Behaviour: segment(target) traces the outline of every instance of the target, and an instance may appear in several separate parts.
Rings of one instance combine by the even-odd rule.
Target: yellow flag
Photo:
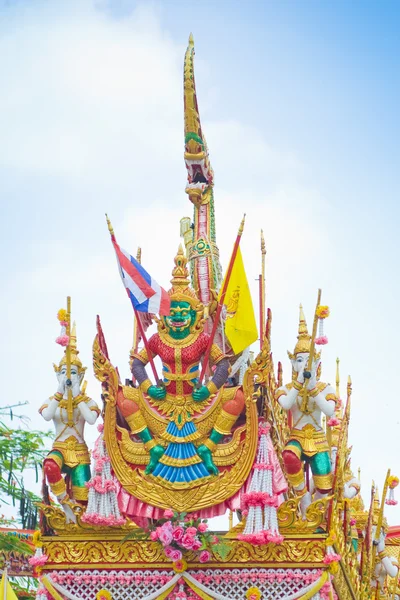
[[[12,589],[10,584],[8,580],[6,570],[3,573],[2,578],[0,584],[0,600],[18,600],[17,596],[16,595]]]
[[[223,301],[226,308],[225,333],[235,354],[238,354],[258,339],[258,333],[252,301],[241,252],[239,246],[234,262],[225,297]],[[220,290],[223,290],[226,276]]]

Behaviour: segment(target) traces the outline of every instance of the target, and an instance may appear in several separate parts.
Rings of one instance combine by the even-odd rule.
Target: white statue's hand
[[[62,373],[58,373],[57,376],[58,382],[58,386],[57,393],[64,395],[65,391],[66,383],[66,379],[67,379],[66,375]]]

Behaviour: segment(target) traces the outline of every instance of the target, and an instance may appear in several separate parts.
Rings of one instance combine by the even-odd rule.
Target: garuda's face
[[[170,336],[176,339],[184,339],[190,332],[191,328],[195,322],[196,318],[196,311],[192,309],[190,304],[188,302],[178,301],[171,301],[170,315],[163,318],[168,330]]]

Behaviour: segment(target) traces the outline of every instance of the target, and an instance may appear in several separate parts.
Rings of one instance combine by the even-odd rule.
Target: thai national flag
[[[117,244],[114,237],[112,235],[112,241],[116,254],[121,277],[129,297],[135,310],[148,313],[164,315],[168,315],[170,311],[170,298],[168,294],[146,271],[139,262]]]

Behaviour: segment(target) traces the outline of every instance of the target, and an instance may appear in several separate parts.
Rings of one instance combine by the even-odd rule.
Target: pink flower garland
[[[65,347],[68,345],[69,341],[69,336],[65,335],[61,335],[56,338],[56,343],[64,347]]]
[[[327,422],[328,426],[333,427],[338,426],[340,423],[339,419],[338,419],[335,417],[331,417]]]
[[[339,562],[341,559],[341,555],[334,553],[329,553],[324,556],[323,563],[328,565],[334,562]]]
[[[252,506],[269,506],[273,507],[278,508],[279,504],[278,503],[278,497],[275,495],[270,496],[267,492],[259,492],[253,491],[255,492],[250,492],[243,495],[243,504],[245,508]]]
[[[32,556],[28,559],[29,564],[34,567],[39,566],[43,566],[48,560],[48,556],[44,554],[43,555],[37,556],[36,555]]]
[[[315,344],[318,345],[324,345],[328,344],[328,340],[327,336],[322,336],[315,338]]]

